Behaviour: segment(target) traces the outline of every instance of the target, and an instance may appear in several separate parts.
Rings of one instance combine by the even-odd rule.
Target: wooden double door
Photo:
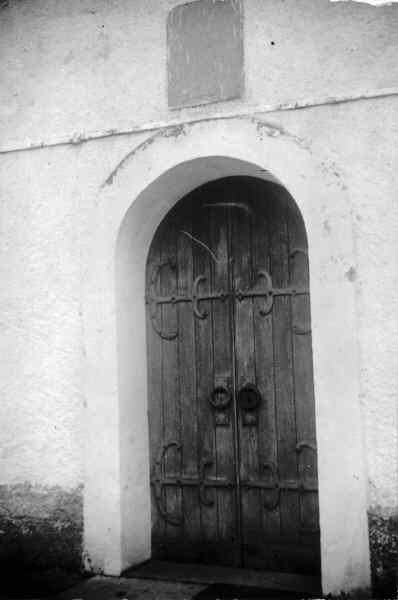
[[[290,195],[279,186],[252,178],[233,177],[211,182],[189,194],[172,209],[157,230],[148,256],[146,289],[149,377],[149,406],[152,506],[152,557],[163,559],[316,574],[320,569],[317,475],[307,244],[303,221]]]

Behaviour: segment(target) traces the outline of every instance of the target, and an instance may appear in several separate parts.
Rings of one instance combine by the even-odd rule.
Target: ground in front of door
[[[207,586],[172,582],[155,581],[99,576],[84,580],[70,588],[58,594],[49,596],[48,592],[42,595],[32,593],[31,597],[28,590],[24,590],[23,594],[16,590],[14,594],[10,589],[5,596],[0,589],[0,600],[20,600],[29,598],[43,600],[124,600],[191,600]]]
[[[120,600],[124,599],[133,600],[190,600],[196,596],[205,586],[203,585],[187,584],[176,582],[144,580],[137,579],[96,576],[79,584],[55,597],[59,600]]]
[[[79,584],[68,590],[54,597],[53,600],[169,600],[227,600],[248,598],[260,600],[261,598],[272,599],[286,599],[303,598],[304,596],[296,593],[262,589],[254,587],[239,586],[228,584],[197,584],[167,581],[150,580],[130,578],[119,578],[96,576]]]
[[[129,577],[117,577],[96,576],[86,579],[64,591],[55,595],[48,596],[48,592],[45,596],[32,595],[30,599],[49,600],[180,600],[219,600],[268,599],[294,599],[316,597],[312,594],[308,595],[296,592],[261,589],[257,587],[222,583],[188,583],[149,579],[141,579]],[[0,591],[0,600],[20,600],[29,598],[27,591],[22,595],[9,595],[3,596]]]

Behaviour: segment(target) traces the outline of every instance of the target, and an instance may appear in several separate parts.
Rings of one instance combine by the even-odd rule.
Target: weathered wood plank
[[[179,333],[178,340],[180,405],[181,411],[182,461],[182,475],[188,477],[199,478],[198,459],[198,420],[196,390],[195,346],[195,336],[194,317],[192,307],[189,303],[180,303],[178,307],[178,319]],[[187,199],[187,203],[183,208],[176,233],[177,239],[178,289],[178,295],[187,296],[192,293],[193,277],[193,267],[192,240],[181,232],[186,230],[191,231],[192,223],[192,200]],[[196,560],[194,545],[200,536],[200,510],[198,494],[198,489],[193,487],[184,487],[182,493],[184,520],[183,538],[186,543],[185,560]]]
[[[302,448],[298,455],[298,465],[299,477],[312,485],[317,484],[317,453],[304,443],[316,449],[315,412],[315,404],[313,380],[310,300],[309,296],[299,296],[292,298],[293,352],[297,439]],[[298,287],[310,287],[307,245],[305,231],[301,216],[296,208],[289,211],[289,245],[290,285]],[[316,492],[302,494],[300,500],[300,526],[302,541],[313,546],[313,557],[309,556],[309,561],[319,568],[320,562],[319,517],[318,496]]]
[[[206,312],[208,316],[203,319],[195,318],[196,384],[198,419],[198,469],[202,469],[200,462],[204,459],[215,459],[216,451],[215,432],[213,418],[209,403],[209,399],[213,386],[213,350],[212,343],[213,333],[210,301],[201,301],[199,307],[201,311]],[[214,562],[217,557],[208,552],[208,547],[215,547],[217,540],[217,530],[216,507],[200,504],[201,533],[196,545],[199,562]],[[193,257],[194,279],[201,275],[205,278],[199,289],[199,294],[211,290],[211,275],[210,254],[199,243],[193,243]],[[209,244],[209,213],[202,208],[203,197],[195,194],[192,223],[192,232],[195,238],[207,245]],[[216,463],[205,471],[207,476],[216,477]]]
[[[149,366],[148,373],[148,406],[150,450],[150,458],[151,472],[152,474],[157,458],[159,450],[163,443],[163,407],[162,384],[162,345],[161,338],[154,330],[151,319],[150,312],[147,307],[147,342],[148,362]],[[165,524],[164,520],[160,514],[155,500],[154,491],[152,488],[151,493],[151,509],[153,549],[153,556],[158,555],[158,546],[163,543]],[[160,262],[161,258],[160,246],[157,244],[155,239],[150,249],[147,262],[146,273],[146,288],[147,294],[150,290],[151,280],[154,270]],[[158,295],[160,292],[160,282],[158,282],[155,291]]]
[[[268,479],[270,474],[264,467],[267,462],[277,464],[277,439],[274,376],[273,325],[272,310],[265,317],[260,313],[265,303],[263,298],[255,298],[253,302],[256,376],[257,386],[263,398],[258,414],[259,422],[258,452],[259,460],[259,479]],[[253,210],[255,214],[253,236],[253,269],[255,277],[262,269],[270,273],[271,263],[269,254],[270,250],[270,239],[272,227],[272,215],[269,196],[261,185],[255,184],[251,190]],[[279,507],[269,510],[265,508],[265,503],[272,501],[273,496],[271,492],[261,491],[260,496],[260,504],[259,508],[262,519],[262,538],[258,544],[258,562],[257,567],[266,568],[275,568],[271,553],[267,550],[270,546],[272,540],[278,539],[280,532],[280,514]],[[254,289],[261,290],[265,288],[264,280],[260,277],[254,283]]]
[[[232,377],[232,330],[231,297],[224,300],[218,299],[212,300],[213,341],[214,363],[213,387],[223,386],[232,391],[233,386]],[[212,274],[212,288],[213,292],[227,291],[230,285],[229,274],[229,249],[228,210],[222,207],[208,208],[210,215],[210,247],[217,258],[211,260]],[[218,542],[220,549],[217,560],[218,564],[237,565],[239,560],[236,543],[236,489],[218,489],[215,493],[217,500],[217,516]],[[225,478],[233,481],[235,477],[234,446],[234,424],[231,402],[229,426],[215,426],[216,446],[216,473],[218,478]],[[225,201],[229,198],[225,193],[225,188],[216,188],[213,198],[218,201]]]
[[[278,446],[278,470],[280,479],[297,480],[296,431],[293,368],[291,306],[290,297],[281,296],[274,298],[273,315],[274,365],[277,414]],[[287,202],[279,193],[273,202],[272,242],[271,247],[271,262],[272,278],[274,287],[285,288],[289,286],[289,245],[287,223]],[[281,537],[289,540],[295,544],[299,534],[299,501],[298,492],[288,491],[280,494]]]
[[[178,337],[172,340],[162,339],[162,379],[164,422],[164,439],[166,444],[172,439],[182,444],[181,429],[180,400],[179,383],[180,385]],[[175,220],[172,213],[167,220],[167,225],[164,229],[161,241],[162,254],[161,259],[163,263],[169,262],[169,266],[163,267],[160,273],[160,291],[163,296],[175,295],[177,290],[178,274],[176,239],[176,229]],[[162,306],[162,328],[166,331],[179,331],[178,314],[176,305],[166,304]],[[182,501],[182,490],[170,487],[165,490],[167,511],[172,514],[183,515]],[[177,478],[181,473],[181,453],[175,448],[170,448],[165,459],[165,475]],[[167,522],[165,532],[165,544],[167,552],[167,541],[180,538],[183,530],[181,525],[175,525]]]
[[[244,204],[250,211],[236,207],[231,210],[232,225],[231,230],[231,241],[233,260],[233,286],[236,291],[245,291],[250,289],[253,283],[252,262],[252,215],[248,202],[247,186],[235,184],[236,201],[238,205]],[[253,299],[249,297],[241,300],[236,299],[234,304],[235,310],[235,353],[237,392],[237,402],[239,397],[239,391],[247,384],[257,384],[256,378],[253,317]],[[259,478],[258,448],[258,428],[257,411],[250,413],[243,410],[238,404],[238,438],[240,451],[239,460],[240,477],[242,481],[252,481]],[[242,527],[242,558],[244,566],[251,566],[251,559],[257,555],[258,535],[261,525],[259,508],[261,493],[258,489],[248,489],[242,486],[240,504]],[[256,423],[248,424],[250,419],[255,419]]]

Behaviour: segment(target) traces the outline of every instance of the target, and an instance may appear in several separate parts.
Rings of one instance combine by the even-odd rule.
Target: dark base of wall
[[[70,492],[58,487],[45,488],[28,484],[19,484],[11,486],[0,486],[0,566],[2,573],[2,591],[13,597],[31,597],[55,593],[72,585],[82,576],[82,539],[83,525],[82,490],[81,486]]]
[[[30,597],[50,595],[71,586],[84,576],[82,561],[83,508],[81,485],[71,492],[58,487],[45,488],[28,484],[18,484],[11,486],[0,486],[0,563],[2,592],[12,597]],[[374,509],[368,515],[370,542],[373,595],[379,598],[393,598],[397,592],[398,580],[398,516],[386,518]]]
[[[1,592],[1,599],[4,593],[6,598],[14,598],[19,600],[24,598],[29,599],[42,599],[47,597],[51,597],[70,588],[84,579],[82,574],[69,572],[62,569],[53,569],[45,571],[38,571],[30,572],[26,571],[20,572],[11,569],[2,579]]]
[[[374,596],[382,598],[395,598],[397,593],[398,585],[398,514],[394,517],[385,518],[374,510],[368,513],[370,545],[372,578],[372,586]]]

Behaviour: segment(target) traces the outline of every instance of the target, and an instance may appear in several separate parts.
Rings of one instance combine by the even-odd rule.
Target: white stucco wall
[[[354,242],[356,247],[356,263],[352,277],[356,288],[358,312],[361,394],[364,422],[364,436],[367,454],[369,485],[369,506],[382,507],[387,514],[397,510],[398,484],[398,321],[397,317],[398,261],[398,206],[397,199],[398,179],[396,167],[398,163],[398,103],[383,100],[376,102],[364,102],[327,109],[317,108],[297,119],[297,113],[283,113],[283,122],[288,130],[309,141],[315,153],[326,152],[334,165],[336,178],[340,180],[342,189],[346,190],[352,216]],[[331,249],[338,261],[338,249]],[[331,223],[325,222],[326,231]]]
[[[58,159],[65,150],[53,153],[10,155],[1,158],[1,246],[0,277],[2,282],[0,304],[1,336],[0,419],[2,423],[1,483],[27,482],[73,486],[81,481],[81,426],[83,403],[81,383],[82,358],[81,325],[78,317],[79,311],[80,261],[79,211],[73,190],[75,174],[65,180],[66,167]]]
[[[85,269],[87,231],[96,205],[96,195],[105,175],[131,146],[131,139],[105,140],[86,147],[68,147],[2,155],[0,159],[1,234],[0,239],[0,278],[2,282],[0,298],[1,355],[0,370],[0,418],[3,428],[0,455],[1,483],[12,484],[27,481],[38,484],[72,487],[83,482],[84,474],[84,350],[81,311],[81,287]]]
[[[194,109],[168,112],[166,86],[166,20],[168,11],[182,2],[178,0],[135,0],[128,8],[124,0],[73,0],[66,3],[61,0],[38,0],[34,2],[9,0],[8,7],[0,10],[1,99],[0,104],[0,148],[9,148],[66,140],[83,135],[129,129],[140,125],[212,114],[221,110],[238,112],[261,105],[295,104],[339,96],[352,96],[397,89],[396,48],[398,37],[398,6],[377,8],[361,3],[332,3],[328,0],[270,0],[251,0],[244,2],[245,92],[243,99]]]
[[[359,377],[363,441],[369,486],[367,504],[390,516],[397,508],[398,482],[398,380],[398,316],[396,293],[398,282],[398,97],[392,93],[397,87],[398,6],[377,8],[351,2],[330,4],[328,0],[245,2],[246,91],[243,99],[180,111],[167,111],[165,21],[168,10],[179,3],[173,0],[127,3],[86,0],[82,2],[12,2],[0,11],[1,94],[0,153],[0,329],[0,409],[3,434],[0,452],[1,484],[28,482],[72,488],[86,479],[85,455],[94,435],[87,420],[85,324],[82,314],[82,294],[94,260],[88,243],[101,213],[101,186],[125,155],[152,135],[159,124],[213,117],[229,117],[266,110],[262,117],[288,132],[288,136],[313,156],[350,208],[355,261],[345,264],[338,246],[330,244],[330,260],[340,267],[355,290],[358,336]],[[90,133],[106,136],[83,143],[18,151],[32,144],[64,142],[72,138],[90,137]],[[326,237],[339,225],[330,199],[323,225]],[[328,98],[383,94],[387,97],[338,104],[328,103]],[[279,105],[297,102],[325,104],[303,110],[275,110]],[[109,510],[117,510],[121,498],[109,479]],[[111,135],[143,126],[151,131]]]

